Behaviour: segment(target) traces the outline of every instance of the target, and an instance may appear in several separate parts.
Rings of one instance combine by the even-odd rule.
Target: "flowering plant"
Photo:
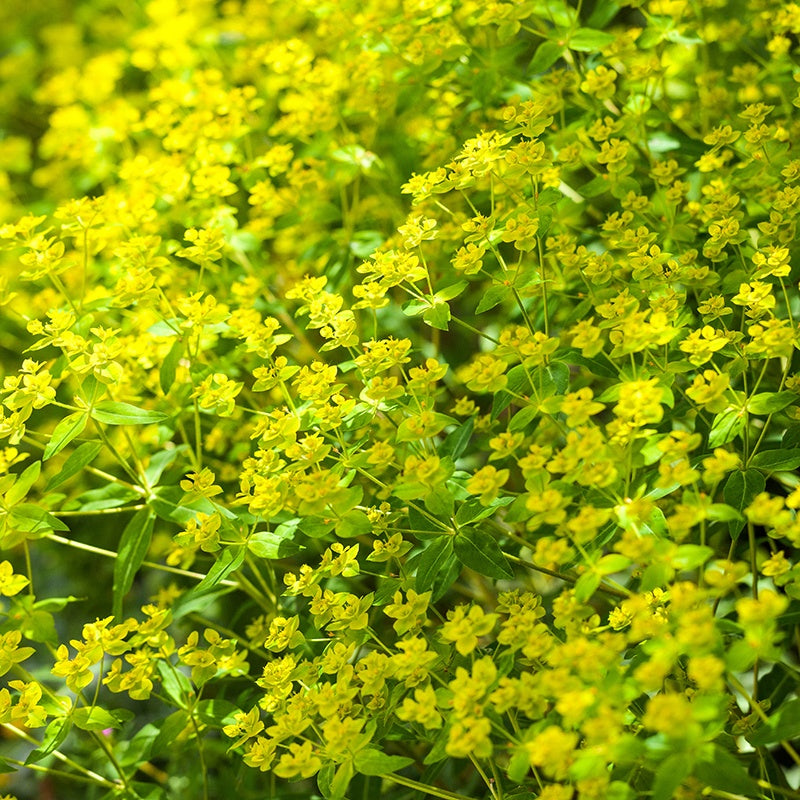
[[[28,1],[3,5],[0,122],[1,394],[0,419],[0,675],[0,722],[8,789],[23,798],[37,775],[62,797],[133,798],[289,797],[593,800],[798,797],[798,612],[800,608],[800,397],[796,229],[800,195],[797,41],[800,7],[761,0],[438,1],[90,0],[82,4]]]

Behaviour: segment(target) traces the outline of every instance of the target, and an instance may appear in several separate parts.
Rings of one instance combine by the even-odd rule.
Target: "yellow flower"
[[[477,646],[479,638],[491,632],[498,617],[498,614],[485,614],[481,607],[474,605],[461,605],[447,613],[447,620],[440,629],[440,637],[445,641],[454,643],[460,655],[466,655],[474,651]]]

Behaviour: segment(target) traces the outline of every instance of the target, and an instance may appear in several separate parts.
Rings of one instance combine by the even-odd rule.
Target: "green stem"
[[[395,783],[444,800],[475,800],[467,796],[435,787],[393,773],[382,776],[382,777]]]
[[[69,539],[50,532],[43,537],[57,543],[106,557],[116,559],[118,554],[114,551],[108,550],[84,543]],[[206,576],[205,574],[181,569],[148,561],[143,561],[142,566],[198,580],[203,580]],[[239,588],[239,582],[222,579],[219,584]]]

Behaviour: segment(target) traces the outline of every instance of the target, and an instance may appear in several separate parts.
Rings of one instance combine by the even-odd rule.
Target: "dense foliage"
[[[305,798],[621,800],[682,798],[798,798],[800,563],[800,399],[797,217],[800,213],[799,4],[768,0],[201,0],[8,0],[0,5],[0,530],[2,786],[20,798]]]

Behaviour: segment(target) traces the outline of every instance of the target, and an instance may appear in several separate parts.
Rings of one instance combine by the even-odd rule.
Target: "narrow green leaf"
[[[442,301],[449,301],[459,296],[469,286],[469,282],[465,280],[460,280],[441,289],[435,293],[435,299]]]
[[[472,435],[474,427],[474,418],[470,417],[466,420],[447,436],[439,447],[438,451],[439,457],[450,456],[455,461],[462,455],[466,448]]]
[[[165,357],[159,371],[159,380],[162,391],[167,394],[175,380],[177,368],[184,351],[184,343],[180,338],[175,341]]]
[[[355,773],[354,763],[350,760],[346,760],[338,766],[330,784],[330,791],[329,800],[345,800],[345,793]]]
[[[712,751],[712,756],[710,760],[703,758],[696,763],[692,774],[707,786],[730,795],[753,797],[762,796],[762,792],[754,779],[748,775],[745,765],[731,753],[716,743]],[[796,727],[800,733],[800,721]]]
[[[189,699],[193,693],[193,687],[187,675],[175,669],[173,665],[162,660],[157,661],[157,669],[161,677],[161,688],[168,698],[178,707],[185,707]]]
[[[247,544],[249,551],[258,557],[271,560],[284,558],[296,554],[305,548],[293,541],[297,529],[287,529],[283,534],[278,531],[259,531],[250,536]],[[349,512],[352,514],[364,512]]]
[[[486,290],[476,308],[475,313],[480,314],[494,307],[503,301],[510,294],[510,287],[503,285],[493,285]]]
[[[52,433],[49,441],[45,448],[43,455],[43,461],[47,460],[58,453],[84,430],[88,420],[88,414],[84,411],[80,411],[69,415],[60,421],[56,426]]]
[[[431,542],[422,552],[417,563],[416,580],[416,590],[420,593],[431,589],[437,575],[452,555],[453,545],[451,536],[442,535]]]
[[[461,504],[456,512],[455,519],[456,524],[460,526],[464,526],[493,515],[498,508],[508,505],[514,502],[514,497],[503,497],[495,500],[486,506],[482,505],[477,497],[470,499]]]
[[[5,494],[5,505],[8,507],[15,505],[25,498],[31,488],[38,478],[41,470],[41,461],[36,461],[28,466],[25,470],[18,475],[13,485]]]
[[[337,535],[341,538],[351,538],[368,534],[372,529],[372,525],[366,513],[357,509],[353,509],[341,517],[336,523],[335,530]]]
[[[535,75],[544,72],[548,69],[561,57],[565,50],[565,46],[552,41],[544,41],[538,47],[528,67],[528,74]]]
[[[455,499],[452,493],[445,486],[439,486],[429,493],[424,499],[424,504],[426,508],[430,513],[439,518],[449,519],[454,514]]]
[[[793,470],[800,466],[800,449],[776,449],[759,452],[750,460],[750,466],[762,470],[766,472],[787,471]]]
[[[764,475],[757,469],[749,468],[743,471],[738,469],[729,476],[723,488],[723,497],[726,504],[741,513],[753,500],[760,492],[764,491],[766,481]],[[744,516],[741,521],[733,520],[728,523],[730,536],[737,536],[744,526]]]
[[[600,585],[602,579],[600,574],[594,571],[590,571],[583,574],[577,581],[574,588],[575,598],[580,602],[585,602],[590,599]]]
[[[615,35],[603,31],[589,28],[578,28],[572,35],[569,40],[568,45],[570,49],[583,52],[590,52],[602,49],[615,41]]]
[[[132,712],[124,710],[109,711],[98,706],[84,707],[78,708],[73,711],[71,716],[73,722],[76,727],[86,731],[94,731],[121,727],[127,716],[129,718],[133,716]]]
[[[227,547],[217,559],[203,580],[194,588],[193,592],[199,592],[214,587],[223,580],[230,574],[240,567],[244,560],[246,552],[246,548],[242,547]]]
[[[25,764],[34,764],[40,761],[59,747],[67,737],[72,725],[71,720],[67,717],[53,719],[45,728],[44,737],[40,746],[31,752],[25,760]]]
[[[661,763],[656,771],[652,787],[652,800],[671,800],[675,791],[690,774],[693,766],[691,757],[684,753],[677,753],[668,757]]]
[[[182,445],[168,450],[163,450],[155,453],[151,458],[145,470],[145,476],[150,487],[156,486],[164,471],[175,461],[177,457],[186,446]]]
[[[713,548],[707,546],[691,544],[684,544],[679,546],[671,560],[671,566],[677,570],[691,570],[697,568],[703,564],[715,554]]]
[[[403,768],[413,763],[413,759],[403,756],[393,756],[385,754],[376,749],[368,747],[358,752],[354,758],[354,765],[356,770],[363,775],[379,776],[391,773]]]
[[[783,409],[797,401],[798,397],[794,392],[785,391],[783,392],[767,392],[754,395],[747,403],[747,407],[750,412],[756,414],[769,414],[774,413]]]
[[[587,21],[588,25],[593,28],[603,28],[608,25],[620,10],[620,4],[611,0],[603,0],[605,1],[596,3],[595,7]]]
[[[115,561],[113,583],[113,612],[117,619],[122,619],[122,609],[123,599],[133,585],[134,578],[144,560],[151,541],[155,518],[151,509],[145,508],[138,510],[123,531],[117,556]]]
[[[744,429],[745,421],[743,410],[739,409],[730,409],[717,415],[713,422],[708,441],[709,447],[714,448],[719,447],[733,440]]]
[[[627,569],[631,565],[631,560],[627,557],[620,554],[613,553],[601,557],[595,566],[596,571],[601,575],[610,575]]]
[[[112,425],[130,425],[159,423],[169,417],[165,413],[143,409],[136,406],[122,402],[104,401],[91,408],[91,417],[101,423]]]
[[[62,466],[59,472],[52,476],[48,482],[46,487],[46,491],[51,491],[78,473],[86,466],[94,460],[102,448],[101,442],[85,442],[80,445],[69,456]]]
[[[74,503],[78,505],[80,510],[89,511],[120,507],[131,501],[141,499],[141,495],[131,489],[115,483],[110,483],[98,489],[87,491],[75,498]]]
[[[493,535],[478,528],[465,527],[461,529],[454,539],[454,551],[461,563],[481,574],[494,578],[513,578],[514,572]]]
[[[224,726],[235,722],[234,716],[241,710],[231,702],[218,698],[213,698],[198,702],[194,707],[194,713],[195,717],[205,724],[220,728]]]
[[[706,508],[706,515],[709,520],[716,521],[741,521],[744,519],[741,513],[727,504],[717,503],[713,503]]]
[[[800,737],[800,699],[794,699],[787,702],[751,734],[746,736],[749,743],[756,747],[772,745],[777,744],[782,741],[790,741]]]

